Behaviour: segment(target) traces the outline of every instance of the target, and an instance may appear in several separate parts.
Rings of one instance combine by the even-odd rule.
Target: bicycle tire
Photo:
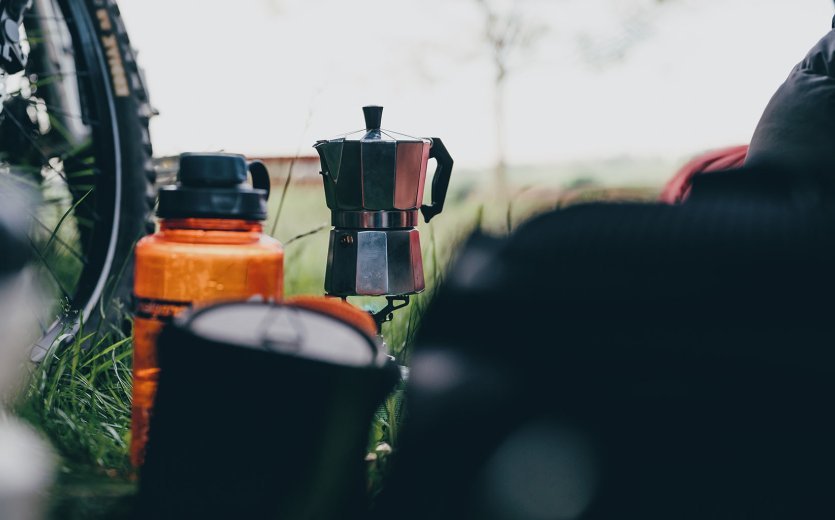
[[[153,114],[144,81],[117,5],[113,0],[51,0],[61,11],[72,37],[74,60],[86,67],[85,91],[79,95],[90,103],[86,110],[97,118],[97,126],[93,134],[98,141],[95,158],[97,162],[96,186],[93,196],[80,202],[76,193],[75,213],[87,217],[92,215],[96,225],[85,233],[85,262],[69,302],[69,310],[49,325],[32,348],[31,359],[40,362],[50,349],[73,340],[82,326],[86,329],[114,326],[119,327],[114,321],[123,316],[132,292],[133,268],[133,247],[140,238],[153,230],[153,222],[150,217],[156,196],[154,185],[155,173],[152,161],[152,148],[148,126]]]

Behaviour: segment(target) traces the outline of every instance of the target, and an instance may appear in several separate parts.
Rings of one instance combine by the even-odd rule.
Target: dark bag
[[[476,236],[470,241],[424,320],[407,389],[407,417],[393,475],[378,505],[378,518],[491,519],[558,518],[817,518],[835,515],[830,493],[835,487],[835,425],[828,412],[835,389],[835,354],[831,314],[835,280],[835,192],[815,175],[758,168],[698,176],[690,200],[679,207],[660,204],[589,204],[558,211],[534,219],[505,241]]]
[[[797,64],[769,102],[752,138],[746,164],[751,165],[771,164],[792,169],[807,169],[812,167],[835,173],[835,31],[831,31],[818,42],[801,62]]]

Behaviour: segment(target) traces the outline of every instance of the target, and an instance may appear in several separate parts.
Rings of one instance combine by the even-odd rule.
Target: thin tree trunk
[[[505,83],[503,74],[499,72],[494,85],[494,110],[495,132],[495,150],[494,181],[496,192],[501,196],[506,195],[508,186],[506,157],[505,136]]]

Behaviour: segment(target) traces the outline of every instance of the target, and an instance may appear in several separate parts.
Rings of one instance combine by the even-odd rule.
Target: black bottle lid
[[[265,167],[259,162],[247,163],[243,155],[222,153],[184,153],[180,157],[177,185],[160,188],[157,216],[161,218],[220,218],[254,220],[264,220],[267,216],[267,200],[269,193],[269,177]],[[253,186],[246,183],[248,170],[253,176]]]

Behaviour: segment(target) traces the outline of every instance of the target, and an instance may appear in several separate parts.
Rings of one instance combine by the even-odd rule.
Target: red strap
[[[660,201],[671,204],[681,203],[688,197],[692,184],[693,178],[700,173],[713,172],[741,167],[744,163],[748,149],[748,145],[741,145],[712,151],[694,158],[679,170],[666,184],[660,196]]]

